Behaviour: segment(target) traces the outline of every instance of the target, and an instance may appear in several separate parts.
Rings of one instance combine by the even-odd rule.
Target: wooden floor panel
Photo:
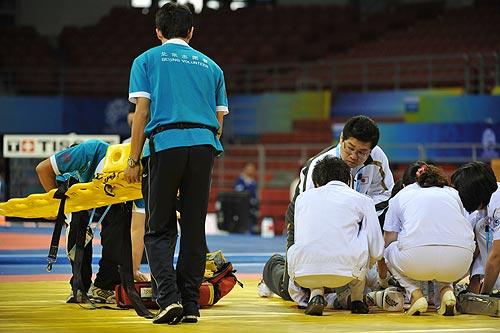
[[[86,310],[75,304],[65,304],[64,301],[69,293],[69,284],[65,281],[21,282],[0,282],[0,332],[26,332],[30,333],[47,332],[53,333],[66,332],[98,332],[117,333],[134,332],[139,333],[167,331],[178,332],[260,333],[267,332],[309,332],[313,333],[330,332],[391,332],[395,333],[428,332],[500,332],[500,319],[484,316],[461,315],[454,317],[442,317],[433,312],[417,317],[407,317],[403,314],[379,312],[363,315],[353,315],[346,311],[328,311],[321,317],[306,316],[291,302],[286,302],[276,297],[268,299],[258,297],[256,291],[257,279],[242,279],[245,286],[242,290],[238,286],[218,304],[211,308],[201,310],[201,321],[197,324],[184,324],[173,326],[152,324],[151,321],[136,316],[134,310]]]

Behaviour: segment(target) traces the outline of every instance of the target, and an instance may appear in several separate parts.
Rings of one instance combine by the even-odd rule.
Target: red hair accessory
[[[424,173],[425,173],[427,169],[427,165],[425,164],[421,166],[420,167],[417,171],[416,174],[417,177],[419,177]]]

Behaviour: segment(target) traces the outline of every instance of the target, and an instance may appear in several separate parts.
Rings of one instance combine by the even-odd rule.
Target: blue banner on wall
[[[127,138],[130,134],[130,129],[127,123],[127,116],[130,105],[125,98],[112,99],[106,98],[64,97],[0,97],[0,134],[49,134],[56,133],[60,134],[74,132],[80,134],[116,134]]]
[[[471,161],[473,159],[483,159],[487,160],[499,156],[499,152],[496,147],[500,138],[500,124],[458,124],[454,123],[442,124],[383,123],[379,124],[380,134],[379,144],[384,150],[388,156],[390,161],[397,162],[411,162],[421,158],[429,160],[459,162]]]

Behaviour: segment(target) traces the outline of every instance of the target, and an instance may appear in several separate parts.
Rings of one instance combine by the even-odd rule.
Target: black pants
[[[287,269],[284,256],[278,254],[274,254],[266,263],[263,270],[263,279],[266,284],[272,292],[280,296],[285,300],[292,300],[288,292],[288,288],[289,278],[287,273],[286,275],[286,269]]]
[[[271,291],[286,300],[292,300],[288,292],[289,278],[287,270],[286,257],[275,253],[265,264],[263,271],[263,279],[264,281]],[[296,195],[288,207],[285,215],[285,219],[287,230],[287,239],[286,250],[294,244],[294,207]]]
[[[123,233],[123,229],[127,223],[123,223],[123,219],[130,220],[131,209],[125,204],[118,204],[112,206],[104,218],[101,224],[101,233],[102,255],[99,264],[99,268],[93,285],[102,289],[110,290],[114,289],[114,286],[120,283],[120,277],[117,264],[122,258],[122,248],[120,235]],[[72,214],[72,218],[71,227],[68,236],[68,251],[77,243],[77,234],[84,235],[87,229],[90,217],[88,211],[81,211]],[[92,241],[83,248],[83,259],[81,265],[81,280],[86,292],[90,288],[92,275]],[[105,207],[97,209],[100,213],[104,213]],[[73,276],[69,282],[73,287]],[[76,264],[71,260],[72,267]]]
[[[178,301],[185,305],[196,305],[199,297],[199,288],[203,279],[206,257],[205,223],[214,153],[213,147],[205,145],[182,147],[164,150],[156,153],[146,166],[147,176],[143,178],[143,196],[145,200],[147,215],[145,239],[145,248],[152,276],[155,297],[158,304],[163,308]],[[173,259],[177,236],[177,223],[175,209],[176,195],[180,190],[181,232],[179,254],[176,271],[173,266]]]

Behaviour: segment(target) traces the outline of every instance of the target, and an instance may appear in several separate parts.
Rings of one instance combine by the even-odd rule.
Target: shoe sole
[[[176,323],[175,319],[182,315],[183,311],[183,310],[182,306],[175,304],[177,305],[171,305],[164,310],[164,314],[160,317],[157,317],[157,316],[153,319],[153,323],[157,324],[161,324],[166,323],[171,324]]]
[[[410,309],[405,313],[408,315],[418,316],[419,315],[426,312],[428,307],[428,303],[426,302],[425,298],[421,298],[417,300],[414,305],[410,307]],[[419,301],[422,299],[423,299],[423,301]]]
[[[197,323],[198,321],[198,317],[194,315],[187,315],[183,317],[181,322],[184,323]]]
[[[456,300],[454,296],[453,294],[453,297],[446,297],[449,299],[443,300],[444,304],[439,308],[438,313],[439,315],[448,316],[453,316],[457,314],[456,307]],[[448,291],[445,293],[449,293]]]
[[[306,316],[307,315],[318,316],[322,316],[323,312],[324,306],[319,304],[314,304],[312,305],[307,307],[305,311]]]

